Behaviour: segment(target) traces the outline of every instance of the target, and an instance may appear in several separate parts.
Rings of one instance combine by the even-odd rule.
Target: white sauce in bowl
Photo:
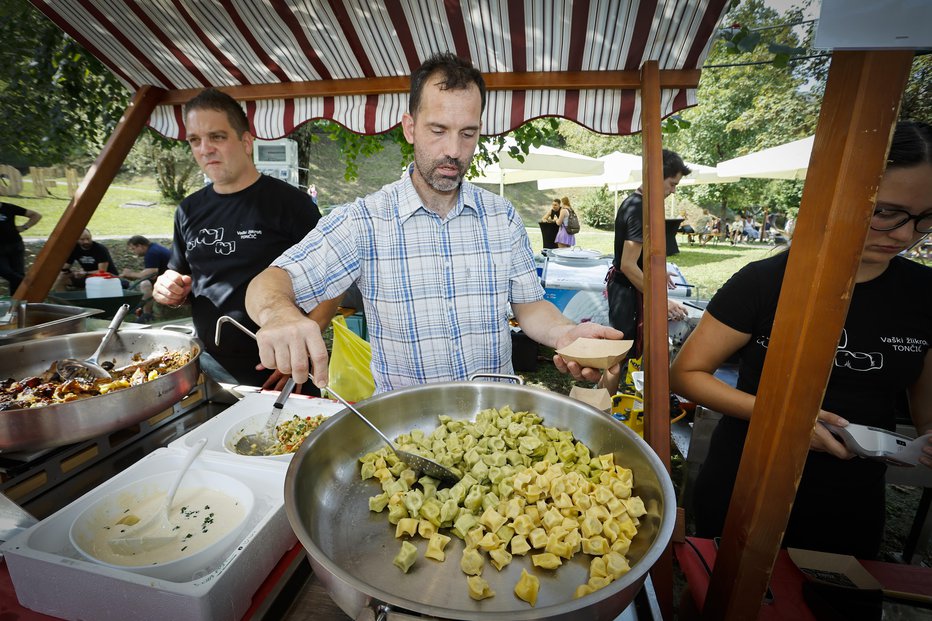
[[[124,522],[134,522],[126,516],[133,516],[144,522],[161,509],[166,495],[165,491],[152,494],[131,506],[125,506],[120,515],[99,525],[94,531],[93,538],[86,547],[88,553],[103,562],[123,566],[136,566],[160,564],[187,557],[220,540],[243,520],[246,510],[237,499],[227,494],[204,487],[179,488],[169,512],[169,520],[175,527],[176,537],[167,544],[148,550],[140,550],[132,554],[122,554],[114,551],[109,544],[110,540],[130,535],[134,537],[160,534],[157,520],[153,527],[138,531]]]

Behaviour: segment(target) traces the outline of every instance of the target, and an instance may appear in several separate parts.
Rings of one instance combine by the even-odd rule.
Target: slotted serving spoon
[[[173,500],[182,480],[190,467],[206,446],[207,438],[203,438],[190,448],[162,504],[156,512],[131,525],[117,537],[109,539],[107,543],[113,551],[119,554],[130,555],[159,548],[172,542],[178,535],[177,528],[170,522],[169,513]],[[130,514],[126,517],[138,517]]]
[[[57,361],[56,366],[59,375],[64,382],[76,377],[111,379],[111,375],[108,370],[101,366],[98,362],[99,355],[109,343],[122,322],[129,309],[129,304],[123,304],[115,314],[104,335],[98,347],[90,357],[84,360],[80,360],[73,358],[68,358]]]
[[[387,444],[400,460],[416,471],[421,472],[433,478],[454,483],[458,482],[461,478],[450,470],[435,461],[420,455],[401,450],[380,430],[357,409],[328,386],[325,390],[357,416],[379,435],[382,440]]]

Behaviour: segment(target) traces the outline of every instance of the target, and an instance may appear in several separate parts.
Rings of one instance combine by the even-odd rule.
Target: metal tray
[[[11,312],[11,302],[0,302],[0,314],[10,321],[4,323],[0,322],[0,345],[86,331],[86,318],[104,313],[102,309],[44,303],[24,303]]]

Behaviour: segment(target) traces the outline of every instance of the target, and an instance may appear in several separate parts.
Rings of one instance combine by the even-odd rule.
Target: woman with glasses
[[[899,256],[932,230],[932,127],[924,123],[902,122],[897,125],[856,276],[856,283],[818,420],[842,426],[853,423],[895,430],[896,409],[906,402],[918,434],[932,433],[932,361],[928,352],[932,336],[932,269]],[[733,276],[712,299],[703,317],[679,353],[671,369],[671,388],[680,395],[724,414],[712,436],[708,456],[697,479],[692,510],[698,536],[711,537],[721,534],[760,380],[787,261],[787,252],[748,265]],[[885,506],[885,463],[857,458],[821,425],[816,426],[806,464],[782,545],[871,558],[877,556],[883,533]],[[734,353],[741,359],[736,389],[712,375]],[[932,467],[932,443],[924,448],[920,468]]]

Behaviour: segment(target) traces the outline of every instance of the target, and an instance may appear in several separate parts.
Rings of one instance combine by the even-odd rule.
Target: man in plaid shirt
[[[327,381],[327,351],[317,324],[308,320],[305,313],[324,301],[337,297],[354,281],[362,292],[372,350],[372,369],[377,393],[413,384],[465,379],[480,372],[511,373],[511,334],[508,321],[511,311],[529,337],[549,347],[563,347],[580,337],[623,338],[620,331],[593,323],[576,325],[543,297],[524,224],[511,203],[463,180],[477,146],[485,100],[485,84],[479,71],[450,53],[430,57],[412,76],[409,110],[401,119],[405,137],[414,147],[415,161],[401,179],[364,198],[332,210],[315,229],[250,283],[246,301],[248,313],[263,328],[258,332],[261,364],[291,374],[299,384],[308,378],[310,357],[315,385],[324,386]],[[597,382],[601,372],[555,357],[556,366],[578,378]]]

